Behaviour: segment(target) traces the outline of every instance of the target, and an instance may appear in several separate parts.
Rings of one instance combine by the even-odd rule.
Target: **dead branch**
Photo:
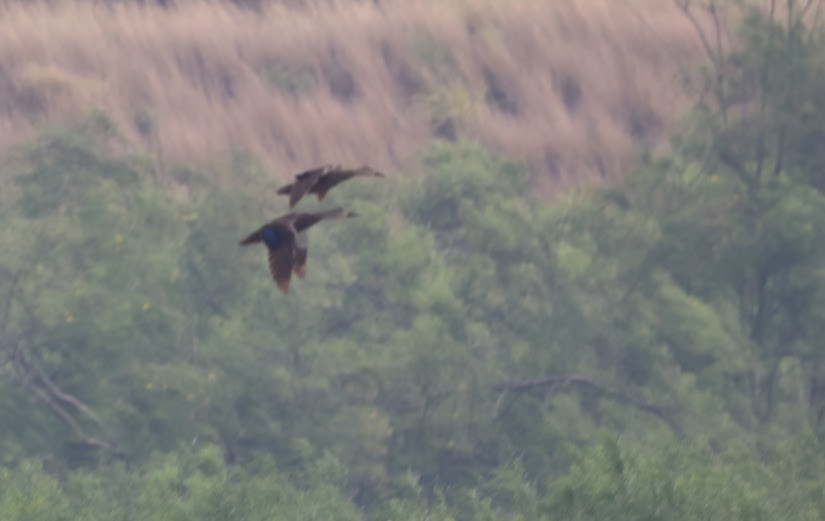
[[[63,404],[69,405],[88,417],[103,430],[103,423],[93,410],[81,400],[73,395],[59,388],[44,372],[31,361],[23,350],[17,348],[10,358],[22,384],[44,403],[71,428],[74,433],[83,443],[104,449],[119,457],[124,457],[125,453],[114,443],[100,439],[87,433],[75,417]]]
[[[503,392],[497,401],[496,410],[507,392],[523,392],[542,387],[548,388],[554,392],[573,386],[592,389],[602,396],[630,405],[644,412],[654,415],[666,423],[673,430],[678,433],[680,429],[666,413],[662,407],[634,397],[620,390],[602,385],[587,377],[578,375],[559,375],[533,380],[514,382],[506,382],[496,385],[494,389]]]
[[[714,20],[714,25],[717,32],[716,37],[717,49],[714,48],[706,32],[699,21],[694,14],[691,8],[692,4],[692,0],[673,0],[677,7],[681,10],[688,20],[696,33],[708,57],[715,66],[718,66],[721,59],[721,43],[720,24],[717,11],[712,1],[708,9]]]
[[[800,11],[800,18],[802,18],[806,15],[808,11],[814,4],[815,0],[807,0],[807,1],[803,6]]]
[[[71,405],[76,409],[88,417],[98,425],[102,429],[104,428],[101,420],[91,408],[79,399],[73,395],[60,389],[40,368],[30,364],[30,369],[34,372],[39,381],[43,383],[51,394],[60,400]]]
[[[122,451],[114,444],[86,434],[82,428],[72,415],[46,392],[35,384],[30,380],[23,380],[24,386],[28,388],[65,422],[69,425],[75,434],[83,443],[104,449],[118,455],[123,455]]]
[[[711,15],[714,27],[714,34],[716,41],[716,48],[715,50],[717,59],[721,61],[724,50],[723,48],[722,37],[723,30],[719,12],[716,6],[715,0],[710,0],[707,7],[707,10]]]
[[[11,307],[17,293],[18,285],[20,278],[20,274],[19,271],[12,275],[11,279],[10,286],[6,300],[5,299],[2,315],[2,322],[0,326],[0,335],[4,334],[8,326]]]
[[[725,28],[716,0],[709,0],[704,6],[707,13],[711,18],[714,35],[708,35],[710,31],[705,29],[692,8],[693,0],[673,0],[676,5],[682,12],[693,28],[708,58],[715,76],[711,90],[715,96],[720,110],[724,126],[728,127],[728,102],[725,90],[723,71],[725,63],[725,43],[723,36]]]

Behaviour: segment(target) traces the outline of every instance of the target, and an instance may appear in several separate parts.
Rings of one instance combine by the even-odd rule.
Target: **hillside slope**
[[[471,136],[494,149],[525,160],[545,186],[596,178],[615,178],[625,167],[634,142],[658,140],[687,104],[677,85],[679,74],[696,64],[702,53],[691,26],[671,3],[658,0],[575,0],[554,2],[479,0],[385,0],[381,2],[329,2],[302,9],[271,5],[261,13],[201,0],[180,1],[174,9],[126,4],[109,7],[77,0],[49,5],[11,2],[2,7],[0,31],[0,151],[24,140],[41,124],[67,121],[95,107],[110,115],[129,142],[157,154],[165,162],[205,162],[232,149],[259,153],[279,176],[322,161],[368,162],[389,170],[401,167],[434,137]]]

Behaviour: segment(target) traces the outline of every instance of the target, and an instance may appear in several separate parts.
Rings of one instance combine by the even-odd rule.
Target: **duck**
[[[307,230],[314,225],[323,220],[358,217],[357,213],[339,208],[311,213],[289,213],[281,216],[265,224],[240,241],[241,246],[252,245],[262,241],[268,250],[269,266],[273,279],[281,291],[286,295],[289,291],[291,276],[293,272],[300,278],[305,278],[308,252],[308,243]]]
[[[293,208],[306,193],[314,193],[317,197],[318,201],[322,201],[328,192],[340,183],[355,177],[386,177],[383,173],[365,165],[356,168],[344,169],[341,164],[335,165],[330,164],[307,170],[295,176],[295,181],[278,189],[276,194],[283,195],[289,195],[289,208]]]

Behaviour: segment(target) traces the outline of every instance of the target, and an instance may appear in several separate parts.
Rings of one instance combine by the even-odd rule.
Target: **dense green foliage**
[[[285,209],[270,177],[251,158],[240,155],[214,167],[235,171],[231,187],[201,169],[157,170],[153,161],[119,151],[117,131],[97,112],[75,128],[45,132],[2,165],[0,203],[0,516],[3,520],[132,519],[620,520],[825,519],[825,425],[825,328],[825,197],[823,181],[825,118],[825,50],[820,32],[796,19],[779,24],[754,10],[742,26],[742,48],[716,62],[701,102],[667,156],[651,159],[619,185],[565,197],[549,204],[533,196],[525,169],[468,141],[434,144],[423,159],[425,173],[344,184],[322,206],[342,205],[359,212],[361,218],[327,223],[312,229],[308,276],[283,296],[270,281],[263,249],[238,248],[238,239]]]

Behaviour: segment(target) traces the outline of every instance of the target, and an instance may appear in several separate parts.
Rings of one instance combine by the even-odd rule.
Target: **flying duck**
[[[248,245],[261,242],[267,247],[270,271],[275,282],[283,293],[288,293],[291,275],[293,271],[300,279],[305,277],[308,251],[308,241],[307,232],[308,228],[325,219],[332,219],[356,217],[356,213],[339,208],[313,213],[290,213],[277,218],[264,225],[241,241],[239,245]]]
[[[282,195],[289,195],[290,201],[290,208],[294,207],[305,194],[312,193],[316,195],[318,200],[322,201],[328,192],[337,185],[351,178],[364,176],[373,177],[385,177],[384,174],[365,165],[358,168],[345,169],[340,165],[326,165],[303,172],[295,176],[295,181],[278,189],[277,194]]]

